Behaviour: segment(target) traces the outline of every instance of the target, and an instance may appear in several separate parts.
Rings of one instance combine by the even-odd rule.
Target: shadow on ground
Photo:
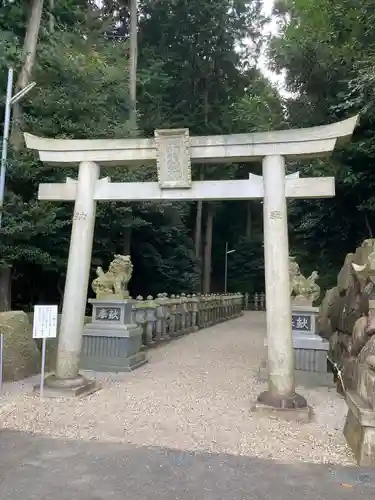
[[[7,430],[0,430],[0,500],[155,500],[159,499],[168,500],[319,500],[334,498],[346,500],[368,499],[375,496],[375,471],[300,463],[296,464],[284,464],[274,461],[248,457],[238,457],[222,454],[192,453],[168,449],[106,443],[58,440]]]

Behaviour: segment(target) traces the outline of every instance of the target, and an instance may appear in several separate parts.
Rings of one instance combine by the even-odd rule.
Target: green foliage
[[[279,35],[273,38],[270,47],[270,54],[273,68],[285,74],[287,89],[295,95],[286,101],[290,126],[310,126],[337,121],[362,111],[360,127],[356,131],[353,142],[336,153],[331,160],[311,162],[307,164],[296,164],[295,168],[302,169],[304,175],[334,175],[336,179],[336,197],[331,200],[318,200],[294,202],[290,204],[290,237],[294,253],[301,261],[303,270],[319,269],[323,287],[333,285],[346,253],[354,250],[363,239],[373,236],[375,226],[374,169],[375,138],[374,91],[373,86],[375,37],[373,28],[375,2],[371,0],[360,2],[353,0],[285,0],[277,2],[276,9],[281,27]]]
[[[228,255],[228,291],[238,291],[244,293],[264,292],[264,263],[263,244],[261,243],[262,235],[260,235],[259,239],[251,241],[243,237],[239,238],[236,244],[236,253]],[[233,258],[233,264],[230,264],[230,258]]]
[[[260,11],[261,0],[176,0],[172,2],[140,0],[139,51],[137,102],[139,135],[152,136],[155,128],[188,127],[192,135],[253,131],[285,127],[284,111],[276,93],[253,66],[262,40],[261,29],[265,21]],[[59,0],[54,7],[55,32],[48,32],[48,5],[45,6],[40,33],[36,64],[32,77],[38,84],[22,101],[25,130],[40,136],[78,138],[127,137],[129,132],[128,65],[129,0],[105,0],[100,7],[93,1]],[[37,189],[40,182],[63,182],[66,176],[75,177],[76,169],[50,168],[39,163],[33,154],[23,151],[10,151],[7,175],[7,191],[0,245],[1,264],[12,264],[14,276],[14,303],[20,308],[41,300],[59,300],[62,294],[68,252],[72,212],[72,204],[37,202]],[[200,263],[195,260],[192,238],[194,232],[195,204],[102,203],[98,205],[92,266],[107,266],[114,253],[122,252],[127,228],[132,226],[132,256],[135,270],[131,285],[132,294],[180,293],[198,290],[200,279]],[[222,245],[230,238],[238,249],[231,260],[229,279],[231,289],[263,289],[262,251],[260,220],[261,205],[254,207],[254,229],[251,244],[243,239],[246,221],[246,203],[220,203],[214,227],[213,274],[217,289],[223,287]],[[0,97],[2,106],[8,65],[13,64],[17,72],[22,64],[21,52],[31,2],[17,0],[11,4],[4,1],[0,9]],[[113,181],[155,180],[155,167],[102,169],[102,175],[110,175]],[[205,166],[205,178],[247,178],[249,166],[239,165]]]

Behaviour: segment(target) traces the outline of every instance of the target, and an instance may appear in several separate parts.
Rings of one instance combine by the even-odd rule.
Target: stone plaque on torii
[[[157,130],[154,139],[131,139],[85,140],[47,139],[25,134],[27,148],[38,150],[40,160],[48,164],[64,166],[79,166],[78,180],[69,179],[64,183],[39,185],[39,199],[53,201],[75,201],[72,229],[55,375],[45,382],[65,388],[83,383],[78,368],[81,345],[95,221],[96,203],[101,201],[174,200],[238,200],[263,199],[265,271],[267,305],[268,389],[258,397],[259,406],[283,411],[291,409],[307,409],[306,399],[295,393],[294,376],[294,361],[292,344],[291,304],[289,274],[289,254],[286,198],[319,198],[335,196],[334,177],[300,178],[298,174],[285,175],[285,158],[311,158],[330,154],[339,143],[350,139],[357,122],[357,116],[334,124],[304,129],[257,133],[195,137],[190,137],[188,129]],[[195,163],[224,162],[250,162],[262,160],[263,177],[250,174],[247,180],[191,181],[191,165]],[[109,177],[100,179],[98,166],[141,165],[157,164],[158,182],[124,183],[111,182]]]

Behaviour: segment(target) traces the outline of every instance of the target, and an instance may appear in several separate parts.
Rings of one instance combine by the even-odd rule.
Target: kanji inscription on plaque
[[[292,312],[292,329],[296,331],[301,331],[314,333],[312,327],[312,320],[311,315],[305,314],[293,314]]]
[[[120,319],[121,313],[120,308],[113,307],[115,308],[101,307],[100,308],[96,308],[96,312],[95,317],[96,320],[107,321],[120,321]]]
[[[158,178],[159,184],[162,189],[169,188],[191,188],[191,167],[189,137],[189,129],[173,129],[171,130],[156,130],[155,135],[156,153]]]

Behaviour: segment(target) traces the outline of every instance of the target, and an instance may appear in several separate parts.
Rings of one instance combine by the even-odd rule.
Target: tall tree
[[[39,33],[43,10],[43,0],[32,0],[23,47],[23,60],[16,86],[16,91],[23,89],[30,81],[33,69],[35,65]],[[21,133],[22,123],[22,117],[21,102],[17,101],[13,107],[13,123],[10,140],[15,149],[20,149],[22,146],[22,137]]]
[[[129,68],[129,81],[130,103],[130,112],[129,114],[130,130],[135,132],[137,125],[137,112],[136,101],[137,97],[136,93],[137,81],[137,59],[138,49],[137,45],[138,35],[138,11],[137,0],[130,0],[130,37]]]
[[[277,2],[275,11],[279,18],[281,29],[279,35],[272,40],[270,52],[274,68],[285,73],[287,89],[295,95],[286,102],[290,124],[294,126],[312,126],[339,120],[363,110],[360,126],[352,143],[334,155],[332,161],[317,161],[296,165],[307,175],[336,175],[336,197],[331,200],[312,202],[291,202],[292,243],[307,267],[316,267],[325,270],[320,274],[327,285],[334,282],[345,253],[352,250],[361,240],[374,234],[375,220],[375,201],[374,196],[375,176],[371,166],[374,162],[375,128],[375,116],[371,107],[365,106],[371,101],[367,92],[371,87],[366,76],[373,74],[374,65],[371,61],[375,46],[375,33],[373,27],[375,2],[371,0],[360,2],[353,0],[342,0],[335,2],[327,0],[285,0]]]

